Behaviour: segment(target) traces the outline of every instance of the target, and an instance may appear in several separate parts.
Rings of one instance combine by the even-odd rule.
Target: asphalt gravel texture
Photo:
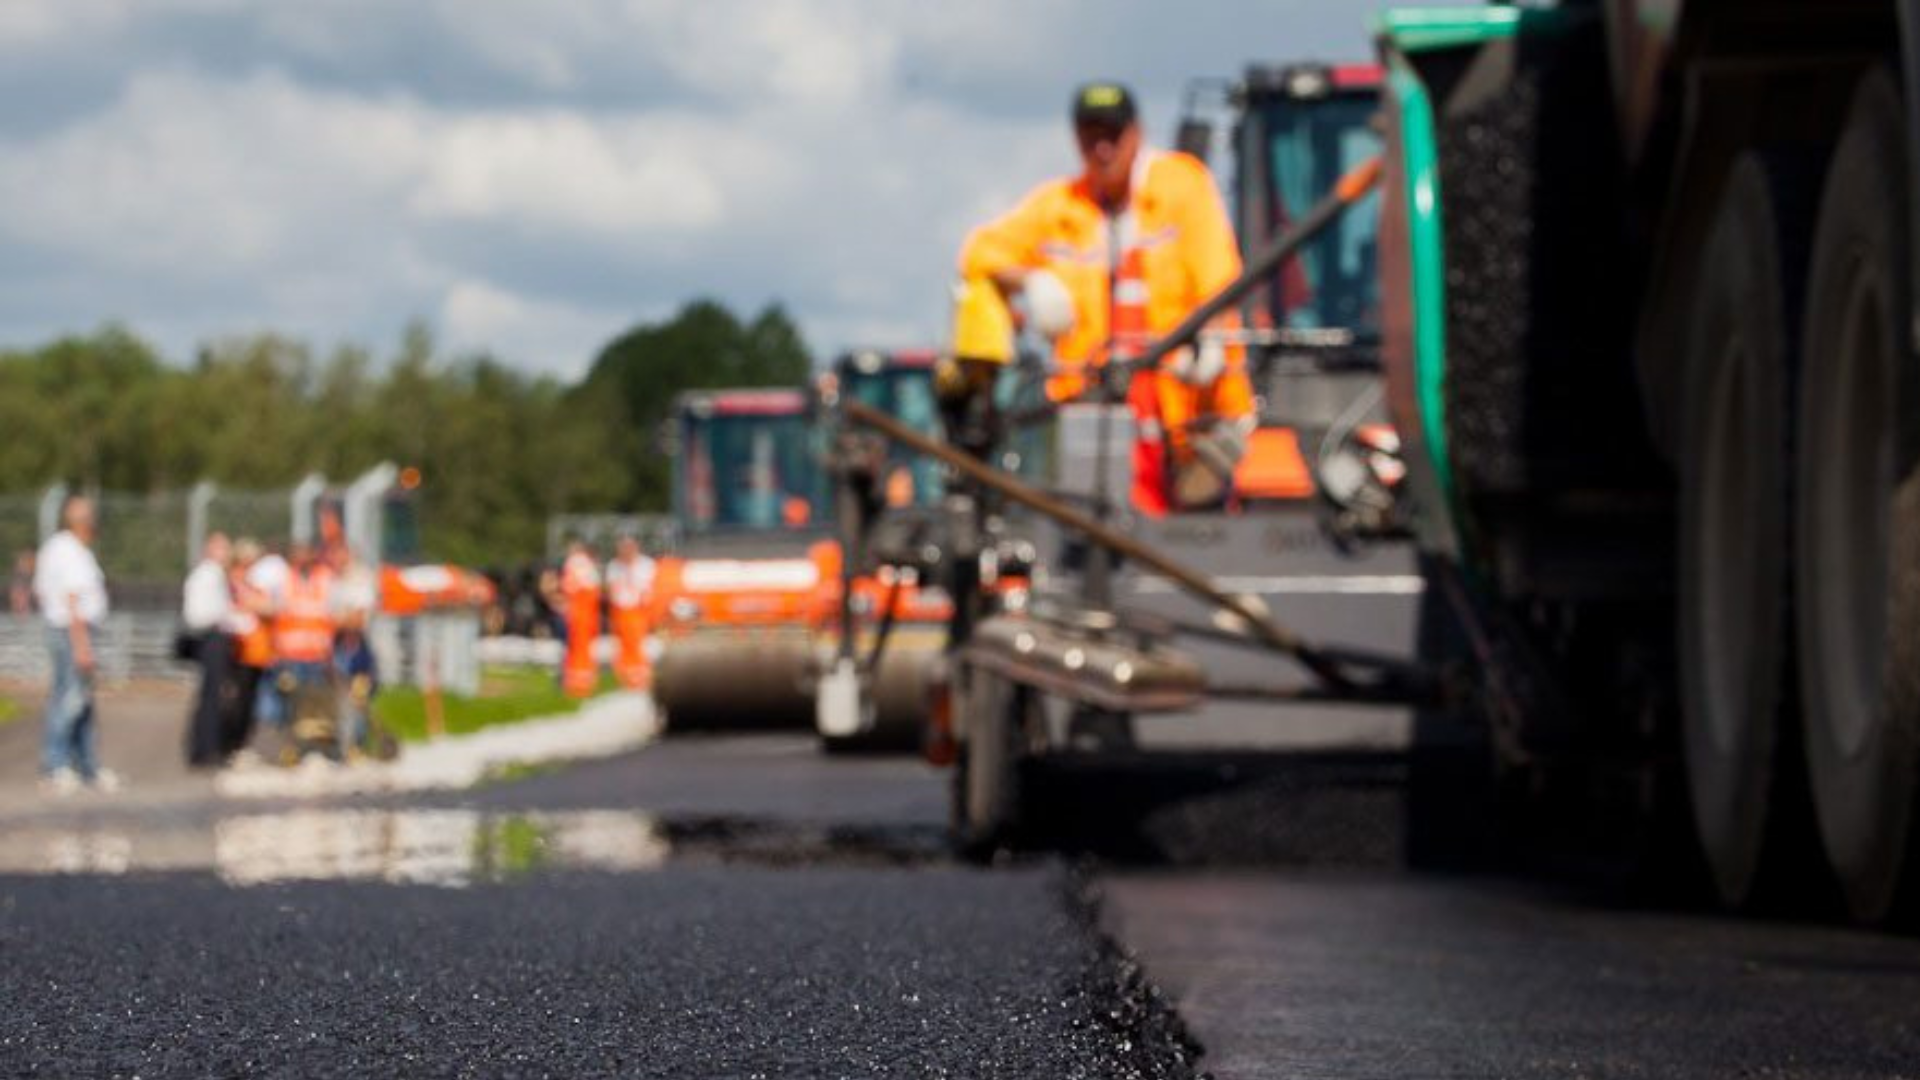
[[[633,875],[561,873],[466,889],[327,882],[235,889],[207,876],[0,878],[0,1075],[159,1077],[163,1076],[1178,1077],[1190,1075],[1194,1049],[1165,1005],[1095,931],[1069,874],[1053,870],[692,868]]]

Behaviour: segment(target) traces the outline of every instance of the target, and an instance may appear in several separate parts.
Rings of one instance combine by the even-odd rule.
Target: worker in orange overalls
[[[272,610],[272,596],[253,580],[253,570],[265,553],[260,544],[250,537],[243,537],[235,543],[229,583],[234,602],[229,618],[228,632],[236,641],[234,692],[229,704],[223,744],[224,752],[230,757],[247,747],[253,736],[259,690],[263,678],[273,664],[272,632],[265,616]]]
[[[601,575],[587,544],[580,539],[571,543],[561,571],[560,589],[567,628],[567,645],[562,667],[562,690],[570,696],[584,699],[592,694],[598,681],[598,671],[592,650],[601,630]]]
[[[654,561],[642,553],[638,541],[629,535],[618,540],[615,558],[609,563],[606,572],[606,586],[609,612],[618,645],[614,669],[622,684],[632,689],[644,689],[650,684],[650,668],[646,650],[646,641],[651,625],[649,610],[655,567]]]
[[[293,721],[293,699],[300,687],[328,681],[336,629],[332,573],[309,544],[295,543],[290,552],[288,572],[272,596],[271,633],[274,658],[273,679],[275,714],[270,720],[284,727]]]
[[[1020,300],[1030,325],[1054,340],[1056,367],[1047,389],[1053,401],[1073,400],[1087,390],[1088,372],[1115,357],[1134,358],[1240,274],[1241,262],[1232,229],[1213,177],[1202,162],[1188,154],[1144,148],[1134,96],[1118,83],[1094,83],[1081,87],[1073,97],[1072,116],[1083,172],[1040,185],[1007,214],[973,230],[958,260],[963,280],[990,281],[1009,298]],[[1198,346],[1168,356],[1158,371],[1136,371],[1127,394],[1136,421],[1133,502],[1147,514],[1218,505],[1231,494],[1232,475],[1257,421],[1242,348],[1218,339],[1240,325],[1229,312],[1215,321]]]

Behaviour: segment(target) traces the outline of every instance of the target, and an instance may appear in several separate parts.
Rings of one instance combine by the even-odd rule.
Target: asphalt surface
[[[466,889],[318,883],[235,889],[205,877],[7,879],[0,889],[0,1071],[15,1075],[564,1076],[996,1076],[1113,1077],[1186,1075],[1178,1032],[1091,935],[1057,870],[980,874],[949,869],[776,871],[737,867],[621,875],[562,874]]]
[[[1231,1077],[1920,1077],[1920,940],[1823,923],[1745,920],[1564,874],[1525,873],[1490,836],[1473,733],[1401,710],[1293,715],[1242,705],[1142,727],[1142,752],[1059,762],[1035,775],[1040,826],[992,868],[961,866],[945,852],[946,775],[908,758],[821,755],[807,734],[675,737],[635,753],[452,793],[233,801],[159,766],[176,748],[179,701],[135,692],[115,702],[105,746],[137,780],[130,792],[51,804],[0,778],[0,1075],[812,1076]],[[1253,583],[1293,622],[1351,643],[1390,649],[1418,634],[1418,596],[1399,591],[1400,567],[1349,566],[1323,551],[1293,574]],[[1236,677],[1291,677],[1283,666],[1235,655]],[[1148,586],[1133,593],[1165,613],[1185,602]],[[0,729],[0,752],[26,737]]]

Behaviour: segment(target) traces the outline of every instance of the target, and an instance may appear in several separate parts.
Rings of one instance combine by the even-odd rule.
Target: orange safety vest
[[[1084,177],[1043,184],[1008,214],[975,230],[964,245],[959,266],[964,277],[987,277],[1014,268],[1045,268],[1060,278],[1075,302],[1075,326],[1055,343],[1057,373],[1048,380],[1048,395],[1057,402],[1078,396],[1086,387],[1084,369],[1105,364],[1109,352],[1122,357],[1137,356],[1240,274],[1241,260],[1218,190],[1204,164],[1187,154],[1143,149],[1136,161],[1128,206],[1117,223],[1093,198]],[[1225,371],[1205,387],[1190,385],[1171,370],[1136,373],[1127,397],[1136,419],[1133,502],[1142,511],[1157,517],[1170,509],[1172,466],[1190,461],[1189,428],[1204,417],[1239,421],[1254,414],[1254,398],[1244,365],[1244,349],[1230,346]],[[1215,322],[1215,330],[1232,330],[1240,324],[1231,311]]]
[[[610,607],[619,610],[638,608],[646,603],[655,571],[652,561],[643,556],[630,563],[617,559],[609,563],[606,574],[607,599]]]
[[[279,659],[296,662],[324,662],[331,658],[335,627],[332,609],[332,574],[324,568],[316,568],[304,575],[291,571],[284,584],[282,601],[273,621],[273,648]]]
[[[600,574],[592,558],[583,554],[568,556],[562,567],[561,587],[565,602],[568,633],[567,647],[562,666],[563,689],[571,696],[584,697],[591,694],[597,682],[597,666],[593,657],[593,646],[600,632]]]
[[[607,594],[616,641],[615,672],[623,684],[631,688],[642,688],[650,682],[650,666],[645,653],[646,638],[651,628],[648,603],[656,568],[651,560],[642,556],[629,563],[617,558],[608,565],[606,575]]]
[[[1047,269],[1062,281],[1075,304],[1075,325],[1055,342],[1055,360],[1061,372],[1049,381],[1049,394],[1057,401],[1077,395],[1085,385],[1080,369],[1105,363],[1108,341],[1131,345],[1134,353],[1179,324],[1192,310],[1237,278],[1242,266],[1233,231],[1213,176],[1199,160],[1184,153],[1142,149],[1135,163],[1127,210],[1133,228],[1118,259],[1114,258],[1111,220],[1083,177],[1062,178],[1040,185],[1008,213],[975,229],[964,243],[958,264],[962,278],[990,277],[1014,269]],[[1229,372],[1244,382],[1242,349],[1229,349]],[[1237,327],[1238,317],[1229,311],[1215,325],[1222,330]]]

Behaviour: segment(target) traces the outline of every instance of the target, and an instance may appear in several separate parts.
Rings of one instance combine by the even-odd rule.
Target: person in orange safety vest
[[[650,628],[649,606],[655,570],[654,561],[642,553],[638,541],[630,536],[622,536],[617,543],[616,556],[606,567],[606,588],[609,612],[617,642],[615,673],[624,686],[635,689],[645,689],[650,684],[650,669],[645,647]]]
[[[269,622],[274,660],[271,693],[263,704],[268,704],[272,714],[262,718],[282,726],[292,722],[293,696],[300,686],[323,682],[328,678],[333,655],[336,620],[333,574],[309,544],[296,543],[290,551],[287,575],[273,589]]]
[[[569,545],[569,553],[562,565],[560,586],[567,629],[567,645],[562,667],[562,690],[570,696],[583,698],[592,695],[598,680],[598,671],[592,650],[601,630],[601,577],[597,564],[584,541],[576,540]]]
[[[1115,83],[1094,83],[1081,87],[1073,98],[1072,116],[1083,172],[1041,184],[1005,215],[978,227],[967,238],[959,259],[962,278],[990,280],[1011,298],[1022,299],[1030,324],[1054,339],[1056,371],[1047,387],[1054,401],[1071,400],[1086,391],[1089,373],[1114,357],[1134,358],[1242,272],[1240,256],[1217,185],[1204,164],[1188,154],[1144,148],[1132,92]],[[1232,473],[1255,426],[1254,402],[1241,348],[1218,338],[1239,328],[1237,316],[1229,312],[1213,322],[1197,347],[1172,353],[1157,371],[1136,371],[1126,395],[1135,419],[1133,503],[1156,517],[1172,509],[1217,505],[1230,494]]]

